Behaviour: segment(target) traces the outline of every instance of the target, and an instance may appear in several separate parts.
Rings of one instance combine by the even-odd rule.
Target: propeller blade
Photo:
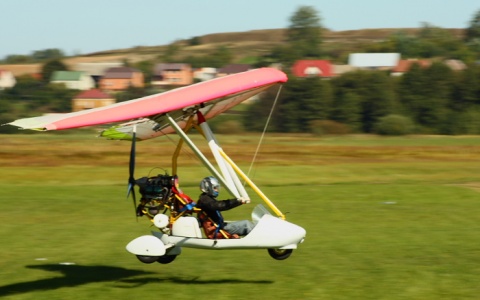
[[[130,193],[131,193],[133,201],[134,209],[136,215],[137,215],[137,211],[136,196],[134,188],[134,185],[129,183],[128,188],[127,194],[127,198],[129,197]]]
[[[128,181],[127,196],[127,200],[131,193],[132,194],[134,209],[136,216],[137,214],[137,208],[135,190],[134,191],[135,181],[134,175],[135,167],[136,145],[136,126],[133,127],[132,141],[130,153],[129,166],[129,176]]]
[[[136,127],[134,127],[134,130],[132,136],[132,141],[130,154],[129,167],[129,181],[127,181],[131,184],[135,184],[134,174],[135,166],[136,146]]]

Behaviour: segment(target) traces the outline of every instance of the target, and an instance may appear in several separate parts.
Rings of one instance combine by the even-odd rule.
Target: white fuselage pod
[[[160,232],[151,232],[156,237],[165,245],[172,247],[182,247],[208,249],[255,249],[264,248],[287,249],[296,249],[298,244],[303,242],[306,232],[302,227],[273,216],[265,213],[260,219],[252,231],[245,237],[237,239],[214,239],[190,237],[170,235],[164,234]],[[149,242],[149,247],[155,247],[150,239],[144,239]],[[133,252],[131,248],[127,247],[128,251],[134,254],[140,254]],[[150,249],[150,253],[157,253],[156,249]],[[143,251],[141,254],[145,255]],[[137,237],[136,241],[139,242]]]

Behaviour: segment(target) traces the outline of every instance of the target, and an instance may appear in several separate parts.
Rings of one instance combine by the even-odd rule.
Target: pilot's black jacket
[[[217,200],[217,199],[205,193],[202,193],[199,198],[198,203],[197,201],[196,207],[202,210],[217,224],[219,224],[221,215],[218,211],[223,211],[231,209],[236,207],[242,205],[241,201],[237,199]],[[223,216],[222,219],[223,222]]]

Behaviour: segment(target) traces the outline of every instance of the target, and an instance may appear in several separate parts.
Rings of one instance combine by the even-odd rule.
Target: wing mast
[[[228,192],[238,198],[240,196],[233,190],[231,190],[229,185],[227,185],[226,181],[223,177],[209,161],[203,154],[196,146],[170,115],[166,113],[167,120],[181,138],[192,150],[195,154],[209,170],[214,176],[218,178],[223,185],[227,188]]]
[[[173,161],[174,167],[173,172],[176,173],[176,159],[180,151],[181,144],[182,145],[184,141],[192,150],[195,154],[209,170],[218,179],[231,195],[235,197],[243,197],[247,199],[250,199],[247,192],[241,182],[239,175],[252,189],[280,218],[285,219],[285,216],[268,198],[228,156],[219,145],[214,135],[201,112],[197,110],[197,117],[200,129],[207,141],[211,151],[217,163],[221,173],[217,170],[190,139],[186,133],[193,125],[192,121],[194,116],[191,116],[188,122],[192,125],[185,128],[185,131],[181,128],[169,114],[165,114],[169,123],[179,135],[181,139],[176,149]]]
[[[231,165],[225,161],[220,153],[221,148],[218,143],[214,135],[206,121],[202,113],[199,110],[197,113],[198,122],[204,134],[213,155],[223,175],[226,182],[225,184],[229,186],[229,189],[237,192],[233,195],[239,195],[246,199],[250,199],[246,191]]]

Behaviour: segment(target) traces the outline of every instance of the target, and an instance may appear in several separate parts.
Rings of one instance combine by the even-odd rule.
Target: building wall
[[[162,80],[157,80],[152,81],[152,85],[161,85],[182,86],[189,85],[193,83],[193,73],[191,67],[184,67],[184,68],[176,70],[164,70],[161,75],[162,75]]]
[[[16,85],[16,80],[12,73],[13,72],[5,71],[1,71],[0,76],[0,89],[10,88]]]
[[[132,78],[105,78],[101,79],[99,84],[99,88],[103,90],[117,91],[124,90],[131,86],[136,87],[144,87],[144,78],[143,73],[137,72],[132,74]]]
[[[106,99],[73,99],[72,102],[72,110],[73,112],[88,109],[100,107],[112,104],[114,104],[116,99],[110,98]]]
[[[113,78],[115,79],[102,79],[100,82],[100,89],[105,90],[117,91],[118,90],[125,90],[129,85],[130,79],[119,79]]]
[[[193,76],[192,72],[190,68],[186,69],[185,69],[173,71],[168,71],[164,72],[164,81],[167,81],[169,84],[174,85],[188,85],[192,83],[193,81]]]
[[[52,81],[52,83],[57,84],[64,84],[66,88],[71,89],[83,90],[87,90],[91,89],[95,87],[95,83],[92,77],[86,74],[82,74],[79,80],[60,80]]]
[[[144,87],[144,77],[143,73],[137,72],[133,74],[131,82],[131,85],[135,87]]]

